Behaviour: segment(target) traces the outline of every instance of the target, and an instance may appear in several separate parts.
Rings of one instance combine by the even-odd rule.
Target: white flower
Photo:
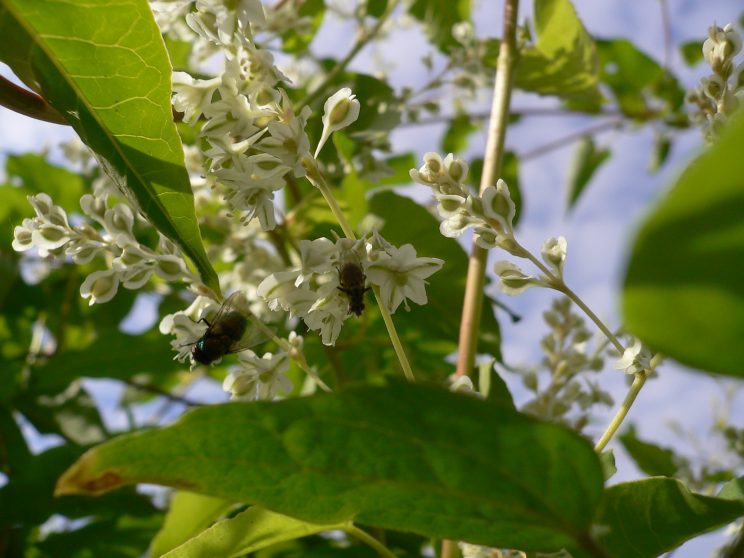
[[[324,105],[324,114],[322,118],[323,126],[323,131],[317,147],[314,156],[317,157],[325,143],[333,132],[344,128],[354,122],[358,118],[360,111],[360,103],[352,93],[351,88],[343,88],[327,99]]]
[[[183,120],[186,123],[192,125],[196,123],[202,114],[207,111],[215,91],[220,86],[221,80],[219,77],[208,80],[202,80],[196,79],[184,72],[173,72],[172,78],[174,94],[172,100],[175,110],[184,113]]]
[[[437,258],[418,258],[414,247],[410,243],[397,248],[391,246],[375,261],[371,263],[367,269],[367,277],[370,282],[380,286],[382,299],[390,312],[394,312],[401,303],[409,299],[418,304],[427,304],[427,298],[425,288],[425,279],[443,267],[444,261]]]
[[[616,361],[615,368],[619,370],[623,370],[628,374],[635,374],[644,370],[651,371],[651,360],[653,355],[647,347],[643,346],[640,340],[634,339],[632,344],[625,350],[621,358]]]
[[[106,302],[112,299],[117,292],[120,280],[119,274],[116,270],[110,269],[109,270],[97,271],[92,273],[85,279],[80,288],[80,293],[83,298],[89,298],[89,305]]]
[[[727,77],[731,70],[733,58],[742,50],[742,37],[730,22],[722,29],[715,25],[711,26],[708,33],[709,37],[704,41],[702,50],[704,58],[714,71],[720,75]]]
[[[159,325],[159,331],[165,335],[175,335],[175,339],[171,340],[171,346],[177,353],[174,359],[182,362],[190,358],[192,347],[204,334],[208,326],[201,318],[214,314],[220,306],[210,298],[198,296],[186,310],[164,316]]]
[[[232,370],[225,379],[223,383],[223,390],[231,393],[231,399],[250,400],[258,400],[273,399],[276,394],[288,394],[292,388],[292,383],[285,374],[289,367],[290,359],[288,353],[282,352],[275,355],[266,352],[261,359],[249,349],[240,353],[238,357],[240,367]]]
[[[14,239],[12,242],[13,249],[19,252],[26,251],[33,247],[33,230],[35,225],[33,220],[27,218],[23,220],[22,225],[14,227]]]
[[[567,253],[567,242],[564,236],[557,237],[553,237],[546,240],[542,247],[541,252],[544,261],[556,271],[559,277],[562,277],[563,273],[563,269]]]

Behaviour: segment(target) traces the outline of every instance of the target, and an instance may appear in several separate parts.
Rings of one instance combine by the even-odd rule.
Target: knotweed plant
[[[730,558],[742,548],[744,500],[735,465],[699,468],[621,427],[648,378],[657,376],[663,353],[702,370],[740,377],[743,355],[709,348],[740,333],[740,277],[742,193],[731,186],[744,129],[735,115],[744,92],[740,34],[733,25],[711,27],[701,51],[712,72],[688,98],[699,114],[683,114],[682,88],[672,72],[624,40],[594,40],[568,0],[535,1],[534,22],[518,26],[517,0],[506,0],[499,38],[482,33],[467,2],[388,1],[126,0],[115,2],[0,0],[0,27],[8,38],[0,57],[30,90],[0,81],[0,103],[33,117],[72,127],[80,138],[63,144],[64,168],[41,157],[9,156],[4,219],[14,227],[0,258],[8,279],[0,290],[9,309],[0,314],[0,354],[7,369],[0,398],[0,502],[0,548],[31,556],[105,555],[150,556],[339,555],[592,558],[660,556],[705,531],[733,524],[723,556]],[[561,101],[545,110],[591,118],[617,113],[613,127],[685,128],[703,119],[710,150],[687,170],[635,239],[622,292],[624,320],[608,327],[569,284],[568,235],[549,236],[538,248],[524,243],[518,217],[529,186],[518,181],[518,157],[504,149],[508,122],[531,115],[510,105],[515,87]],[[507,295],[532,296],[531,288],[555,290],[559,295],[542,314],[546,328],[533,363],[515,364],[494,308],[509,308],[488,294],[488,277]],[[424,83],[393,85],[382,39],[404,33],[421,24],[433,52],[419,53]],[[447,123],[441,150],[413,154],[397,152],[396,127],[439,124]],[[331,14],[357,27],[344,56],[319,57],[310,45],[334,29]],[[572,205],[609,153],[586,139],[569,192]],[[616,440],[650,478],[612,484]],[[617,406],[607,382],[609,361],[627,377],[628,391]],[[125,387],[111,425],[89,392],[104,398]],[[482,160],[465,149],[482,119],[488,122]],[[719,426],[731,454],[741,455],[741,428]],[[132,489],[103,494],[137,482],[170,487],[153,499]],[[377,44],[368,73],[354,70],[357,54]],[[38,434],[55,434],[54,447],[35,456]],[[494,97],[491,112],[479,118],[477,108],[487,93]],[[525,161],[562,144],[554,142],[523,155]],[[396,46],[395,60],[411,54]]]

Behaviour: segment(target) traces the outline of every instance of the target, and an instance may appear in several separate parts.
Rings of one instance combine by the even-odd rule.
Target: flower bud
[[[544,242],[541,253],[543,260],[556,272],[559,277],[562,277],[563,272],[563,268],[567,253],[567,240],[562,236],[550,238]]]
[[[119,282],[119,276],[116,270],[110,269],[111,270],[98,271],[91,273],[82,284],[80,288],[80,293],[83,298],[90,298],[89,304],[102,303],[111,300],[118,290]]]
[[[19,252],[28,250],[33,247],[32,230],[26,227],[27,223],[31,225],[31,219],[24,219],[23,226],[16,226],[14,229],[14,239],[12,243],[13,249]]]
[[[324,105],[323,126],[323,131],[315,153],[316,158],[327,140],[333,132],[344,128],[357,120],[360,112],[360,103],[352,93],[351,88],[343,88],[329,98]]]
[[[529,288],[534,286],[545,285],[538,277],[525,275],[520,268],[511,262],[503,261],[498,261],[494,266],[494,272],[499,276],[501,289],[505,294],[512,295],[520,294]]]
[[[514,203],[511,199],[507,185],[502,179],[498,179],[496,186],[490,186],[482,193],[481,198],[483,205],[482,211],[485,217],[500,222],[506,231],[511,231],[514,217],[516,212],[516,208]]]

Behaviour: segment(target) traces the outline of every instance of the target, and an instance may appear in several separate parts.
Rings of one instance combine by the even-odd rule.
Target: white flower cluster
[[[267,353],[260,357],[250,350],[243,350],[238,353],[237,364],[230,367],[230,371],[223,383],[223,389],[231,394],[231,399],[248,400],[272,399],[278,394],[285,394],[292,390],[292,383],[285,375],[290,363],[291,354],[281,350],[276,354]],[[190,359],[192,370],[197,365],[191,358],[191,352],[194,345],[205,333],[208,327],[205,321],[215,316],[219,309],[219,304],[207,297],[198,296],[186,310],[167,315],[160,322],[159,329],[162,334],[176,336],[171,341],[171,346],[177,353],[174,359],[183,362]],[[291,331],[288,341],[294,350],[302,351],[303,338]]]
[[[224,72],[218,77],[207,80],[196,79],[184,72],[175,72],[173,76],[174,108],[184,113],[184,121],[192,125],[204,118],[200,133],[207,147],[204,153],[208,160],[208,179],[224,187],[225,199],[233,209],[240,211],[244,222],[257,217],[264,230],[272,230],[276,225],[273,202],[274,192],[284,187],[286,175],[303,176],[304,171],[298,160],[311,149],[304,127],[311,112],[307,106],[296,116],[287,95],[276,86],[288,79],[273,65],[273,57],[268,51],[258,48],[251,40],[249,21],[264,21],[261,4],[257,0],[241,1],[235,10],[228,9],[223,2],[199,0],[196,4],[197,11],[188,14],[186,19],[190,27],[204,38],[221,47],[225,57]]]
[[[705,136],[708,141],[714,140],[732,115],[744,101],[744,61],[736,65],[734,59],[742,51],[742,36],[730,22],[723,28],[714,25],[709,28],[708,36],[703,45],[703,57],[714,73],[701,79],[699,86],[687,94],[686,101],[697,106],[698,111],[692,117],[705,126]]]
[[[198,283],[198,277],[189,270],[177,247],[161,234],[157,252],[139,243],[133,234],[134,214],[127,205],[119,204],[107,208],[107,197],[87,194],[82,197],[80,203],[83,213],[100,225],[101,231],[86,223],[71,227],[65,210],[55,204],[47,194],[41,193],[28,198],[36,213],[36,217],[24,219],[21,225],[14,228],[13,248],[20,252],[36,248],[42,258],[69,256],[75,263],[86,264],[98,256],[105,256],[108,269],[90,273],[81,286],[81,296],[90,299],[90,304],[106,302],[113,298],[120,284],[129,289],[139,289],[155,274],[168,281],[183,280],[190,283]]]
[[[335,243],[328,239],[304,240],[300,241],[300,263],[296,269],[271,274],[259,285],[258,294],[266,300],[272,310],[283,310],[302,319],[310,330],[319,330],[323,344],[333,345],[338,337],[343,323],[350,315],[349,290],[355,290],[358,297],[363,297],[366,289],[366,281],[378,287],[383,301],[389,311],[394,312],[402,303],[407,308],[407,300],[420,304],[426,304],[425,280],[441,268],[444,263],[441,259],[418,257],[412,245],[407,244],[397,248],[386,241],[375,232],[370,238],[354,241],[339,238]],[[345,265],[360,266],[362,284],[352,286],[342,285],[341,273]]]
[[[517,257],[526,258],[530,255],[514,238],[513,223],[516,210],[505,181],[499,179],[496,185],[488,187],[480,196],[472,193],[464,183],[468,170],[468,163],[449,154],[443,161],[437,153],[427,153],[424,157],[424,164],[419,170],[413,169],[409,173],[413,180],[432,189],[438,202],[437,209],[443,220],[440,226],[441,233],[448,237],[458,237],[467,229],[473,227],[475,243],[485,249],[500,248]],[[541,255],[547,266],[541,276],[526,275],[516,264],[506,261],[496,262],[495,271],[500,278],[501,289],[507,294],[518,294],[533,286],[554,287],[557,280],[562,280],[564,265],[567,253],[567,242],[563,236],[547,239],[542,248]]]

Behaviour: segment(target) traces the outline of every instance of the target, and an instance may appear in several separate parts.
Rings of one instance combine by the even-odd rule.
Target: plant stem
[[[488,134],[480,186],[480,192],[494,184],[501,171],[504,151],[504,145],[514,73],[518,55],[516,28],[518,0],[504,0],[503,30],[497,66]],[[474,367],[477,339],[483,303],[487,251],[474,244],[469,262],[460,328],[456,374],[460,376],[469,374]]]
[[[558,149],[581,139],[586,136],[591,136],[622,127],[624,123],[623,118],[619,117],[597,124],[593,125],[584,129],[572,132],[564,136],[548,142],[529,151],[523,153],[519,155],[520,162],[539,157],[553,150]]]
[[[638,394],[644,385],[648,375],[648,371],[644,370],[635,374],[632,384],[621,406],[593,449],[598,453],[602,451],[617,431],[628,413]]]
[[[396,558],[395,554],[388,549],[379,541],[364,531],[353,525],[350,526],[343,529],[347,532],[347,533],[363,542],[376,551],[378,555],[387,558]]]
[[[383,13],[372,28],[368,30],[364,28],[360,29],[352,47],[345,57],[336,63],[332,70],[328,73],[320,84],[294,107],[295,112],[299,112],[303,107],[312,103],[320,96],[324,93],[328,86],[341,74],[360,51],[376,36],[399,2],[399,0],[388,0],[387,7]]]
[[[415,380],[410,364],[406,355],[389,311],[381,298],[378,286],[373,286],[373,290],[382,317],[386,327],[392,344],[406,379],[412,382]],[[336,199],[319,170],[316,172],[306,174],[309,181],[318,188],[334,214],[346,237],[352,240],[356,240],[356,236],[354,232],[343,213]]]

